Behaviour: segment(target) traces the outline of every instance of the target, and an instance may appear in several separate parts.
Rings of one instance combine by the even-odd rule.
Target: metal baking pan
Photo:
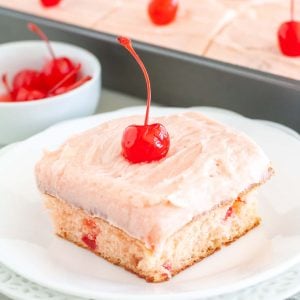
[[[135,47],[143,59],[151,77],[154,101],[165,105],[176,106],[197,106],[201,105],[221,107],[235,111],[252,118],[265,119],[284,124],[300,132],[300,81],[290,79],[258,71],[236,66],[189,54],[150,45],[145,43],[135,42]],[[62,23],[7,9],[0,7],[0,43],[17,40],[34,39],[33,35],[27,30],[26,21],[30,20],[43,25],[50,39],[68,42],[87,48],[100,59],[103,70],[103,83],[104,87],[143,98],[145,94],[144,80],[138,68],[123,49],[117,44],[115,36]]]

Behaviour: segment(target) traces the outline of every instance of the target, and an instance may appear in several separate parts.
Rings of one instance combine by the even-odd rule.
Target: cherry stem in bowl
[[[11,89],[8,83],[7,76],[6,72],[5,74],[2,75],[2,81],[5,88],[7,92],[10,96],[13,100],[15,98],[13,97]]]
[[[131,42],[131,40],[125,37],[120,37],[122,36],[118,37],[118,41],[123,47],[129,51],[129,52],[134,58],[139,65],[144,75],[146,81],[147,93],[147,100],[146,113],[145,118],[144,125],[148,125],[149,113],[151,101],[151,88],[149,76],[147,71],[143,63],[138,55],[133,48]]]
[[[72,70],[60,81],[52,88],[48,91],[48,95],[52,93],[64,84],[67,80],[73,76],[73,75],[78,73],[81,67],[81,64],[79,64]]]
[[[53,49],[48,38],[44,32],[35,24],[31,23],[28,23],[28,29],[37,35],[43,40],[45,41],[49,51],[53,59],[57,58],[56,57]]]
[[[56,93],[53,94],[56,95],[57,95],[65,93],[70,91],[82,85],[86,82],[92,79],[92,77],[88,75],[84,77],[79,80],[73,84],[67,87],[62,87],[55,89]]]
[[[79,80],[70,86],[69,85],[68,90],[70,90],[76,88],[80,86],[86,82],[92,79],[92,77],[88,75],[84,77]]]

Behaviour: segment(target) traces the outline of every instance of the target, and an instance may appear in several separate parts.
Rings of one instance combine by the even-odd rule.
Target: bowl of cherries
[[[0,145],[5,145],[28,137],[58,122],[69,119],[91,115],[96,111],[100,97],[101,83],[101,67],[97,58],[87,50],[73,45],[60,42],[50,42],[42,30],[34,24],[29,23],[27,28],[40,37],[41,41],[24,41],[8,43],[0,45]]]

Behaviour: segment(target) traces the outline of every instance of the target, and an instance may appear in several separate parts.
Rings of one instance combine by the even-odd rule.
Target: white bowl
[[[69,119],[74,118],[91,115],[95,112],[100,98],[101,82],[101,69],[100,64],[96,57],[86,50],[72,45],[59,42],[50,42],[53,46],[56,56],[66,56],[77,62],[81,62],[81,75],[92,75],[92,79],[81,86],[69,92],[59,95],[40,100],[20,102],[0,102],[0,145],[5,145],[28,137],[58,122]],[[45,63],[50,57],[44,42],[36,41],[22,41],[10,43],[0,45],[0,74],[7,73],[10,83],[15,74],[22,69],[27,68],[40,70]],[[3,84],[0,83],[0,94],[6,93]]]

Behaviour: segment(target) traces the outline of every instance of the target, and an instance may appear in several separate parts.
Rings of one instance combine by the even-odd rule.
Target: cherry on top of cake
[[[295,4],[294,0],[290,0],[290,20],[285,22],[281,24],[278,30],[277,34],[279,46],[282,53],[287,56],[300,56],[300,23],[299,21],[295,21],[294,14],[295,8]]]
[[[178,0],[151,0],[148,6],[148,13],[151,20],[155,25],[166,25],[174,21],[178,8]]]
[[[135,51],[132,46],[131,40],[125,37],[118,37],[119,42],[134,58],[140,67],[144,75],[147,89],[147,104],[144,125],[131,125],[126,128],[123,134],[122,141],[122,153],[123,157],[132,163],[150,162],[159,160],[165,157],[169,151],[170,143],[170,138],[168,132],[164,126],[159,123],[149,124],[149,113],[151,101],[151,86],[148,73],[143,63],[138,55]]]
[[[40,0],[41,5],[47,8],[56,6],[62,1],[60,0]]]

